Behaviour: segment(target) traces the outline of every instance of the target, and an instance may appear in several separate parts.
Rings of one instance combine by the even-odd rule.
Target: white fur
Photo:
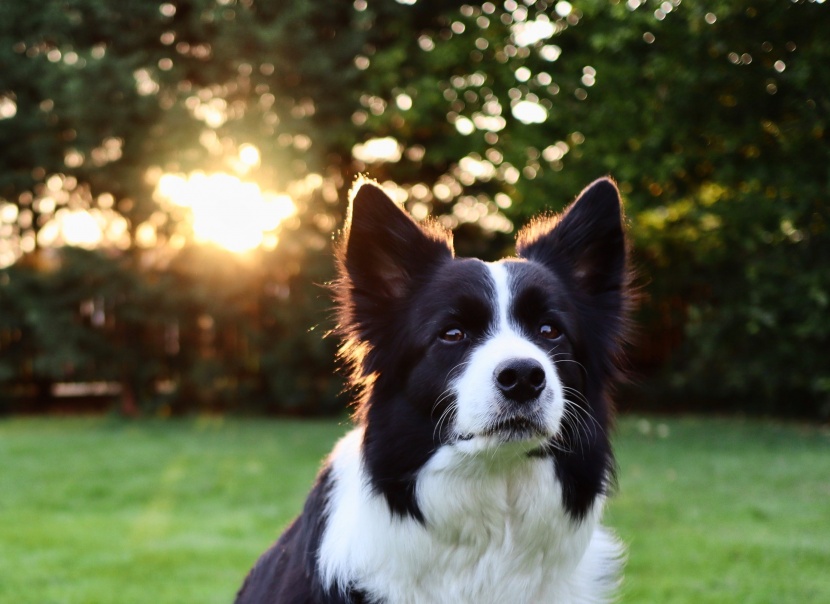
[[[471,456],[452,445],[442,447],[418,475],[417,497],[426,521],[424,525],[411,518],[393,516],[382,496],[371,491],[361,455],[362,430],[356,428],[339,442],[331,459],[334,483],[328,504],[329,520],[320,546],[319,561],[324,584],[343,587],[351,584],[384,601],[397,604],[463,603],[524,604],[551,602],[562,604],[608,602],[615,585],[622,554],[621,544],[598,523],[603,501],[599,499],[582,522],[574,521],[564,511],[559,487],[550,460],[527,457],[509,445],[491,453]]]
[[[496,386],[494,375],[496,367],[505,360],[527,358],[538,361],[545,371],[547,384],[536,403],[536,410],[548,432],[531,443],[528,450],[537,447],[557,432],[564,410],[564,392],[553,363],[544,351],[520,335],[512,326],[508,316],[512,295],[509,287],[507,270],[503,262],[487,264],[496,286],[497,326],[485,343],[473,351],[464,370],[452,385],[455,396],[455,430],[457,434],[475,436],[459,444],[463,449],[471,453],[500,446],[501,442],[497,435],[483,436],[483,432],[498,419],[502,406],[506,404]]]
[[[485,343],[473,351],[463,373],[452,383],[456,402],[454,432],[466,437],[441,447],[420,471],[416,480],[416,499],[426,522],[392,514],[383,496],[372,490],[362,454],[363,429],[354,429],[338,443],[331,458],[333,486],[327,506],[329,516],[319,551],[319,563],[324,584],[344,588],[350,584],[389,604],[473,603],[477,604],[596,603],[610,601],[621,563],[622,545],[599,522],[604,501],[600,496],[582,521],[576,521],[566,512],[552,459],[526,455],[558,431],[564,408],[563,388],[553,364],[545,352],[516,332],[509,319],[510,293],[507,270],[502,262],[487,265],[496,284],[498,322]],[[502,442],[497,435],[481,435],[496,419],[504,402],[494,382],[494,369],[503,361],[514,358],[533,358],[544,367],[547,385],[536,404],[536,411],[549,434],[524,441]]]

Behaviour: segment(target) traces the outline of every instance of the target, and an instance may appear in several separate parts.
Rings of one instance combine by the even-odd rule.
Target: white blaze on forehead
[[[503,262],[491,262],[486,265],[495,284],[495,289],[496,297],[495,301],[496,307],[496,315],[498,319],[495,331],[496,333],[509,331],[509,311],[512,296],[510,290],[508,272],[506,267]]]

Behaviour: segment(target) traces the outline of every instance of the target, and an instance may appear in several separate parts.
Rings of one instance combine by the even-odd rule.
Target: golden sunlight
[[[243,253],[261,246],[273,247],[277,244],[274,232],[282,221],[296,213],[296,208],[290,197],[262,191],[256,183],[243,181],[238,177],[225,173],[206,174],[201,172],[195,172],[188,175],[178,174],[165,174],[158,180],[157,191],[159,197],[175,205],[189,209],[192,217],[193,235],[197,241],[212,243],[234,252]],[[251,154],[246,159],[250,162],[259,161]]]

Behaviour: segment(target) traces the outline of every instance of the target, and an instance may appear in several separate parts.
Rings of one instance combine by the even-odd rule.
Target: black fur
[[[378,373],[365,402],[363,412],[366,430],[364,453],[375,488],[386,497],[391,509],[398,514],[423,519],[414,495],[416,473],[446,439],[443,432],[435,429],[438,420],[446,409],[447,401],[439,402],[449,387],[453,375],[449,370],[460,365],[462,351],[436,345],[436,334],[446,324],[463,319],[465,327],[472,338],[483,338],[493,319],[491,309],[481,301],[482,283],[487,283],[486,271],[478,261],[460,260],[445,265],[415,291],[407,305],[394,313],[387,337],[389,341],[380,342],[377,350],[383,359],[384,369]]]
[[[317,556],[327,516],[325,508],[331,486],[331,471],[327,466],[321,472],[307,499],[302,513],[286,530],[275,544],[261,556],[246,578],[236,597],[235,604],[369,604],[364,594],[357,590],[349,589],[344,593],[339,590],[329,590],[322,585],[317,568]]]
[[[569,294],[557,304],[569,306],[576,336],[569,339],[576,344],[573,355],[578,364],[560,363],[556,368],[569,374],[568,366],[581,368],[581,376],[567,376],[565,384],[582,394],[569,397],[569,411],[577,420],[564,423],[560,440],[563,446],[550,449],[556,461],[556,470],[569,512],[577,518],[583,517],[597,496],[606,492],[605,477],[615,469],[608,435],[611,425],[609,389],[618,378],[623,343],[630,332],[627,318],[632,302],[630,287],[631,278],[620,197],[615,184],[609,179],[601,179],[588,186],[574,203],[558,216],[539,219],[523,229],[518,236],[517,249],[519,256],[545,268],[549,274],[539,282],[551,284],[551,275],[563,284],[562,290]]]
[[[393,515],[425,522],[415,494],[417,474],[438,448],[447,443],[452,416],[438,420],[451,410],[448,390],[469,352],[488,337],[497,319],[494,315],[495,284],[486,265],[474,259],[454,259],[451,235],[433,223],[418,225],[373,184],[363,184],[356,192],[337,253],[339,277],[333,288],[338,306],[338,333],[343,340],[340,357],[350,368],[352,384],[358,393],[354,420],[365,428],[361,451],[374,491],[384,497]],[[517,241],[518,260],[506,264],[513,303],[510,315],[515,328],[549,355],[566,390],[566,414],[559,434],[532,455],[548,458],[562,488],[566,511],[579,522],[604,491],[615,466],[608,436],[611,426],[610,387],[617,378],[630,302],[626,241],[619,193],[611,180],[593,182],[563,214],[537,220],[521,231]],[[238,595],[237,604],[286,603],[368,603],[367,596],[350,586],[330,590],[321,584],[317,562],[333,478],[328,465],[320,474],[301,515],[254,567]],[[448,346],[440,341],[441,332],[454,325],[468,334],[463,344]],[[539,336],[540,320],[553,325],[566,336],[552,344]]]

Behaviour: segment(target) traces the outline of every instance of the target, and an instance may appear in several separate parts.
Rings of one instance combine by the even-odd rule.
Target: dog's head
[[[619,194],[613,182],[604,178],[592,184],[560,215],[539,218],[519,232],[516,257],[493,263],[454,257],[451,235],[435,223],[418,224],[373,183],[360,183],[353,192],[345,230],[338,252],[339,274],[336,290],[339,303],[339,328],[344,338],[343,355],[352,368],[353,383],[363,390],[356,416],[365,427],[364,454],[375,487],[386,495],[393,510],[419,516],[412,490],[416,474],[436,451],[449,447],[465,455],[496,454],[502,450],[556,458],[559,477],[569,484],[571,510],[579,516],[603,487],[612,464],[606,430],[610,419],[606,391],[613,380],[626,323],[627,252]]]

